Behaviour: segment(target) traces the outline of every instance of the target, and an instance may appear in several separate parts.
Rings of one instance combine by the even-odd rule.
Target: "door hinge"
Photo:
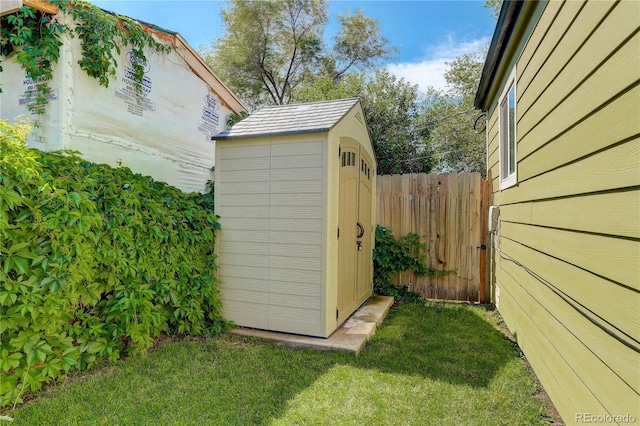
[[[340,310],[336,309],[336,320],[338,320],[339,316],[339,311]]]
[[[339,145],[338,154],[339,159],[341,156],[341,146]]]
[[[340,236],[340,229],[338,226],[337,231],[337,237],[339,240]]]

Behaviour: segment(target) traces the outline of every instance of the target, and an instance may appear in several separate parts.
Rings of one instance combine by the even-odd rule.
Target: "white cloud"
[[[446,90],[446,82],[444,77],[444,73],[448,67],[445,62],[450,62],[460,55],[474,53],[488,44],[489,38],[484,38],[476,40],[459,42],[454,40],[450,35],[446,41],[438,45],[427,48],[427,53],[424,60],[417,62],[407,62],[386,65],[389,72],[414,84],[418,84],[420,92],[426,93],[428,87],[431,86],[439,90]]]

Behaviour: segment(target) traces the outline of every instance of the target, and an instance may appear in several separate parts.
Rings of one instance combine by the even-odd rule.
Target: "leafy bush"
[[[391,296],[399,300],[408,301],[418,301],[422,298],[415,292],[408,290],[406,286],[396,286],[392,284],[392,277],[399,272],[411,270],[416,276],[435,275],[441,275],[449,272],[435,270],[428,267],[426,263],[426,256],[424,252],[427,248],[425,244],[421,243],[417,234],[411,233],[397,240],[390,229],[378,225],[376,228],[374,256],[374,293]]]
[[[160,334],[207,334],[220,332],[228,324],[220,317],[214,249],[214,231],[219,228],[211,196],[185,193],[169,185],[132,172],[127,168],[114,168],[85,161],[73,152],[48,153],[26,148],[25,140],[30,128],[23,122],[13,126],[0,119],[0,371],[2,375],[0,406],[21,401],[20,396],[25,390],[33,390],[73,368],[88,368],[103,358],[116,359],[124,354],[145,352]]]

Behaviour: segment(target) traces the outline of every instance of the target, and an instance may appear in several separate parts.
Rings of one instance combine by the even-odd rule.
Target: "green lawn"
[[[518,349],[493,326],[497,316],[480,308],[451,304],[404,304],[392,311],[360,356],[277,347],[226,335],[200,341],[168,342],[147,356],[130,358],[69,379],[68,383],[43,391],[21,408],[7,414],[15,419],[12,423],[0,421],[0,425],[94,425],[235,425],[265,424],[286,425],[528,425],[549,423],[537,394],[536,386]]]

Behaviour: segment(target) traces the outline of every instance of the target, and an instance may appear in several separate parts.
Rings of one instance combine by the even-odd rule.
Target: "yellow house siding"
[[[495,281],[499,310],[567,424],[575,423],[577,413],[620,415],[629,414],[640,420],[640,21],[640,6],[634,1],[594,1],[590,2],[548,2],[517,57],[503,59],[503,69],[492,85],[503,86],[502,76],[510,74],[509,64],[516,64],[518,184],[500,192],[499,131],[496,93],[502,90],[493,89],[487,121],[488,167],[493,172],[494,205],[500,205],[500,223],[495,249]]]
[[[638,319],[623,315],[620,311],[638,306],[638,298],[628,298],[629,294],[624,288],[601,277],[596,276],[537,250],[528,247],[522,243],[509,240],[505,238],[503,242],[504,250],[512,254],[514,259],[526,259],[528,271],[515,264],[509,264],[512,260],[500,259],[501,265],[513,277],[521,272],[526,273],[534,272],[538,277],[554,284],[559,293],[553,294],[549,288],[537,285],[522,287],[536,300],[546,300],[547,295],[553,300],[554,306],[548,303],[544,304],[561,323],[571,324],[570,330],[584,343],[588,343],[587,347],[602,360],[631,386],[638,392],[640,389],[640,377],[637,373],[637,358],[634,351],[617,340],[611,341],[602,329],[594,329],[588,318],[580,316],[579,312],[573,309],[567,309],[566,302],[558,294],[581,302],[593,315],[589,317],[601,321],[605,318],[618,329],[617,336],[628,339],[638,339]],[[579,287],[571,284],[576,282],[575,277],[581,278]],[[608,292],[606,298],[602,297],[602,290]],[[524,281],[535,279],[531,276]],[[617,312],[610,313],[612,309]]]
[[[566,423],[574,424],[576,413],[585,412],[593,413],[593,406],[601,405],[610,414],[631,414],[637,416],[638,382],[637,363],[632,361],[631,374],[624,379],[618,374],[625,365],[619,362],[612,368],[604,362],[611,361],[619,353],[624,356],[626,347],[611,339],[603,332],[593,327],[591,322],[567,307],[565,302],[544,286],[537,285],[537,280],[529,275],[521,268],[509,262],[503,262],[503,273],[505,282],[501,291],[501,299],[507,291],[511,299],[510,310],[518,310],[520,332],[515,328],[515,335],[524,339],[521,347],[534,368],[549,357],[550,350],[542,352],[538,343],[541,339],[534,334],[542,334],[561,358],[563,362],[551,364],[551,374],[564,386],[571,388],[570,394],[555,395],[547,390]],[[567,399],[571,399],[570,405],[579,409],[568,413],[565,404]],[[611,355],[607,361],[599,357],[603,353]],[[539,378],[544,386],[545,381]]]
[[[563,19],[567,19],[567,16],[564,16],[560,13],[565,6],[570,9],[575,13],[575,7],[583,7],[579,2],[551,1],[544,6],[544,14],[541,15],[535,25],[535,32],[531,33],[527,42],[529,48],[527,51],[523,51],[518,59],[519,65],[517,72],[517,78],[520,79],[525,72],[531,72],[529,65],[534,54],[539,50],[545,50],[544,46],[539,46],[544,43],[551,43],[547,37],[549,31],[559,18],[561,23]],[[524,92],[527,89],[524,87],[520,89]],[[569,16],[569,21],[573,20]]]
[[[488,165],[487,163],[488,170],[498,166],[499,156],[498,123],[498,114],[496,113],[491,116],[487,123],[487,129],[486,129],[488,137],[487,138],[488,144],[487,149]]]
[[[554,103],[558,100],[553,90],[549,91],[547,96],[540,97],[532,108],[536,108],[535,114],[522,117],[517,124],[522,128],[519,139],[523,146],[520,158],[524,158],[539,147],[539,143],[557,135],[576,124],[590,114],[637,83],[640,66],[637,53],[640,42],[640,36],[636,35],[621,47],[603,64],[581,84],[572,91],[569,96],[563,99],[559,104]],[[530,147],[524,142],[531,140]]]
[[[606,29],[597,25],[612,7],[612,3],[606,2],[595,2],[591,3],[577,2],[561,3],[565,6],[560,9],[555,23],[563,23],[564,33],[558,34],[557,29],[553,28],[553,36],[544,37],[538,47],[527,51],[532,53],[532,57],[518,76],[520,90],[521,116],[526,115],[526,110],[548,87],[562,70],[563,72],[568,63],[575,66],[581,62],[572,57],[574,53],[579,52],[582,43],[589,42],[593,37],[585,39],[584,34],[570,31],[572,26],[581,26],[586,29],[595,29],[599,32]],[[518,62],[520,67],[524,63],[525,58],[521,57]],[[544,74],[538,74],[543,65],[545,70]],[[528,46],[534,47],[530,39]],[[590,69],[578,71],[587,73]],[[539,34],[539,29],[537,28],[535,34]]]
[[[514,203],[547,198],[551,198],[628,188],[633,188],[640,185],[640,175],[638,171],[638,160],[640,156],[640,137],[624,142],[606,150],[597,153],[539,175],[534,179],[527,180],[519,184],[517,191],[504,191],[495,195],[496,202],[500,204]],[[520,162],[519,169],[524,167]],[[493,173],[500,173],[496,169]]]
[[[551,139],[544,149],[538,149],[524,159],[522,170],[519,176],[522,181],[543,173],[551,169],[556,168],[592,154],[598,151],[638,136],[638,117],[640,117],[640,86],[636,85],[596,110],[590,115],[571,128],[557,137]],[[580,140],[581,144],[571,144],[576,140]]]
[[[501,207],[501,212],[517,223],[523,223],[551,228],[571,230],[584,232],[627,237],[636,239],[640,238],[640,215],[629,215],[630,211],[640,211],[640,198],[635,191],[622,191],[585,195],[554,200],[545,200],[505,205]]]

